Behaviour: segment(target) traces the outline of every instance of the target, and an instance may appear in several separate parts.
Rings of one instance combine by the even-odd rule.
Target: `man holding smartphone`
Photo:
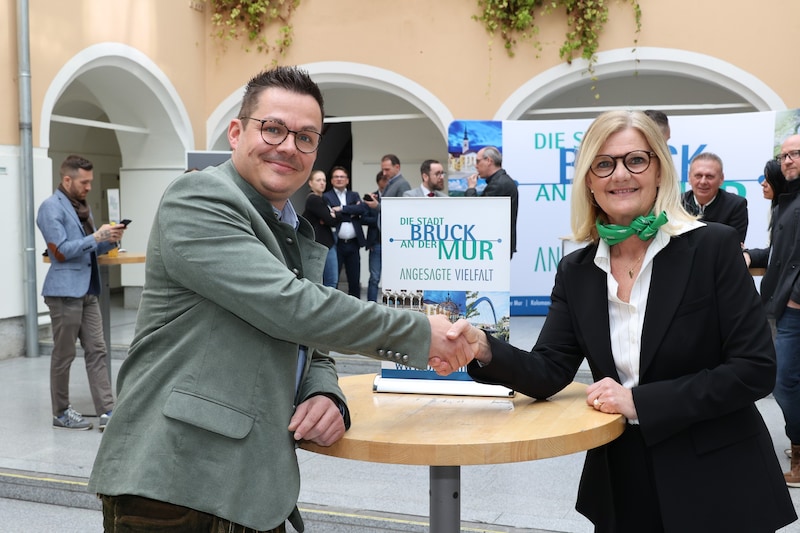
[[[76,355],[76,341],[80,338],[91,392],[98,420],[99,431],[104,430],[112,414],[114,403],[108,369],[108,353],[104,338],[102,321],[98,299],[101,291],[101,283],[97,257],[116,249],[127,224],[105,224],[95,231],[91,211],[86,198],[91,189],[93,178],[93,164],[79,155],[69,155],[60,167],[61,182],[56,192],[41,204],[37,218],[37,224],[45,240],[51,265],[44,282],[42,294],[49,309],[54,342],[51,358],[50,381],[54,429],[89,430],[94,426],[71,406],[69,399],[69,378],[71,365]]]

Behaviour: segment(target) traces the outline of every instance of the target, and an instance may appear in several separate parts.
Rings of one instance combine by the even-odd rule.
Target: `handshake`
[[[429,355],[429,365],[438,375],[445,376],[466,365],[475,358],[485,365],[491,360],[491,353],[485,333],[481,330],[473,326],[463,318],[452,324],[444,315],[433,315],[428,317],[431,328],[431,345]]]

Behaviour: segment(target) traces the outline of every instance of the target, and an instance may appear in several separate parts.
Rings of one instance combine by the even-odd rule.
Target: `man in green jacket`
[[[327,447],[342,438],[350,418],[329,351],[356,353],[425,369],[430,357],[442,373],[465,365],[471,357],[463,339],[448,341],[444,336],[450,325],[444,317],[429,317],[417,312],[396,310],[360,300],[320,284],[327,248],[316,243],[309,223],[296,215],[288,198],[306,182],[316,156],[324,114],[321,91],[307,74],[294,67],[281,67],[256,75],[247,85],[240,112],[229,124],[228,137],[232,150],[232,159],[218,167],[181,176],[167,188],[157,212],[147,247],[146,278],[132,345],[118,376],[118,401],[96,458],[89,489],[102,495],[105,532],[166,531],[176,532],[283,531],[288,518],[299,532],[304,529],[295,505],[300,488],[295,442],[306,439]]]

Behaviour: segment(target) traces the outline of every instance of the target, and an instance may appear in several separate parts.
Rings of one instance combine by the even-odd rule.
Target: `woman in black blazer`
[[[467,368],[476,381],[501,384],[538,399],[548,399],[572,381],[584,357],[588,360],[595,382],[587,388],[587,405],[602,412],[623,414],[628,420],[625,432],[615,441],[587,452],[576,508],[593,522],[598,532],[772,532],[797,519],[768,431],[754,403],[771,392],[775,382],[775,354],[764,311],[743,260],[737,232],[724,225],[699,222],[681,208],[678,177],[667,146],[655,124],[641,112],[615,111],[599,115],[586,132],[576,160],[571,219],[573,238],[589,245],[563,258],[558,267],[550,310],[533,351],[517,349],[459,320],[447,335],[465,335],[473,345],[475,359]]]
[[[302,216],[310,222],[314,230],[316,242],[324,245],[329,249],[323,273],[323,285],[335,288],[338,284],[338,259],[335,244],[335,233],[339,220],[324,199],[323,194],[327,185],[326,174],[321,170],[313,170],[307,182],[311,191],[307,197],[304,211]]]

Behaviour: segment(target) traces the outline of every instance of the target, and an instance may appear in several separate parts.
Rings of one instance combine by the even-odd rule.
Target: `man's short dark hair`
[[[392,154],[387,154],[382,157],[380,161],[384,161],[388,160],[394,166],[400,166],[401,164],[399,159],[396,155]]]
[[[430,177],[430,171],[432,163],[433,164],[439,164],[439,161],[431,159],[428,159],[423,162],[420,167],[420,173],[425,175],[429,175]]]
[[[340,170],[345,173],[349,180],[350,176],[349,173],[345,167],[340,165],[338,165],[331,168],[330,175],[332,176],[335,171]]]
[[[78,155],[69,155],[62,163],[60,167],[60,173],[61,177],[68,176],[74,179],[78,174],[79,170],[91,171],[93,168],[92,162]]]
[[[657,110],[647,109],[649,110],[644,110],[644,114],[656,122],[657,125],[662,128],[665,127],[669,127],[669,123],[667,115],[661,111]]]
[[[321,114],[324,119],[324,103],[322,94],[318,86],[306,71],[293,66],[279,66],[270,70],[263,71],[251,78],[247,84],[238,117],[250,117],[257,106],[260,93],[270,88],[278,88],[299,94],[312,96],[319,105]]]

